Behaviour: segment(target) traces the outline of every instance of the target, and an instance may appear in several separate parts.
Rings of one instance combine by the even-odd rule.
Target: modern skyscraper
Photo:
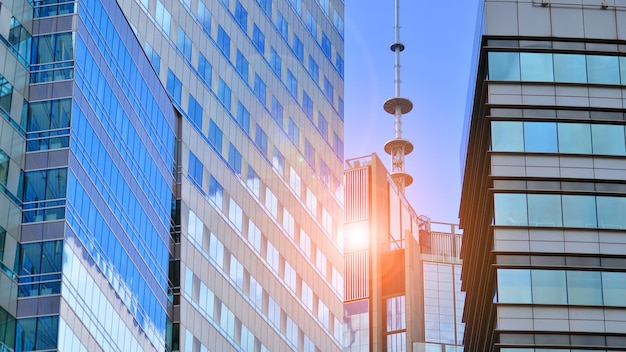
[[[154,1],[122,2],[91,0],[69,3],[12,1],[0,3],[0,110],[4,118],[0,122],[0,198],[0,259],[3,265],[0,277],[0,346],[10,350],[134,350],[247,351],[280,350],[328,351],[341,349],[343,278],[342,234],[343,188],[340,181],[343,171],[343,1],[335,1]]]
[[[465,295],[460,292],[461,262],[459,258],[461,235],[455,225],[432,223],[428,218],[416,215],[394,178],[386,169],[376,154],[364,157],[349,159],[345,175],[346,184],[345,303],[344,351],[387,351],[450,352],[462,351],[463,327],[461,320]]]
[[[626,291],[626,181],[623,87],[626,83],[625,28],[626,13],[622,2],[562,1],[481,1],[475,83],[467,125],[467,145],[460,218],[464,233],[462,282],[467,294],[464,318],[466,323],[465,348],[471,351],[617,351],[626,347],[626,302],[623,298]]]

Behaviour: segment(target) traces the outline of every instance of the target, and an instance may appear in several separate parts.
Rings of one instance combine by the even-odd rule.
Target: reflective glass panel
[[[591,125],[592,133],[592,138],[593,154],[619,155],[625,155],[626,153],[625,147],[624,126],[597,124]]]
[[[602,272],[602,280],[603,296],[604,304],[610,306],[626,306],[626,301],[624,298],[624,292],[626,292],[626,273],[620,272]]]
[[[602,297],[601,272],[595,271],[585,271],[567,270],[567,281],[568,301],[570,304],[593,305],[602,305]]]
[[[498,225],[528,225],[526,194],[494,194],[495,222]]]
[[[505,303],[531,303],[532,299],[531,290],[531,281],[530,270],[524,269],[523,270],[517,269],[497,269],[498,298],[498,302]]]
[[[558,152],[557,138],[556,123],[542,122],[524,122],[524,143],[526,152]]]
[[[522,122],[500,121],[494,121],[491,123],[492,143],[492,151],[509,151],[511,152],[524,151],[523,128]]]
[[[564,153],[575,153],[588,154],[592,153],[591,138],[590,124],[569,123],[558,123],[558,142],[559,152]]]
[[[519,53],[493,52],[488,52],[489,78],[491,80],[520,81],[520,70]]]
[[[626,213],[626,198],[598,196],[596,197],[597,205],[597,209],[598,227],[601,228],[626,229],[626,216],[623,215]]]
[[[566,279],[565,271],[561,270],[532,270],[531,274],[532,278],[532,291],[533,303],[558,304],[567,304]]]
[[[618,57],[616,56],[587,55],[587,61],[588,83],[614,84],[620,84],[620,77]]]
[[[567,227],[575,227],[596,228],[597,226],[596,211],[596,201],[594,196],[578,195],[562,195],[563,221],[563,225]]]
[[[560,195],[542,194],[530,194],[527,196],[528,206],[528,222],[530,226],[562,226],[561,198]]]
[[[555,81],[558,82],[585,83],[587,82],[586,61],[585,55],[579,54],[561,54],[553,53]]]
[[[521,81],[527,81],[550,82],[554,80],[553,69],[552,54],[546,53],[530,53],[524,52],[520,53],[521,75]]]

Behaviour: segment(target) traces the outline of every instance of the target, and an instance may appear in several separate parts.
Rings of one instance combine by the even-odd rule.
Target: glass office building
[[[467,144],[461,206],[461,226],[464,230],[462,283],[467,295],[464,317],[466,323],[465,350],[514,352],[525,351],[617,351],[626,346],[626,306],[622,298],[626,289],[626,182],[625,103],[623,99],[626,68],[624,9],[619,3],[583,1],[507,1],[481,2],[475,69],[475,84],[472,88],[466,130]]]
[[[0,2],[0,135],[0,262],[0,350],[130,350],[249,351],[282,350],[324,351],[340,349],[343,313],[343,218],[343,1],[153,1],[121,2],[92,0],[75,2],[14,0]]]

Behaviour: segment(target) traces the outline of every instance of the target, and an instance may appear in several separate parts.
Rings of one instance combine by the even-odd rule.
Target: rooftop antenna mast
[[[391,177],[396,183],[402,193],[404,193],[405,188],[413,183],[413,177],[405,172],[404,161],[404,157],[412,152],[414,148],[411,142],[402,138],[402,115],[406,114],[412,110],[413,104],[409,99],[401,97],[400,86],[401,82],[400,75],[400,53],[404,50],[405,46],[400,41],[399,6],[399,0],[395,0],[395,41],[390,48],[395,54],[395,97],[386,100],[383,106],[384,110],[388,113],[395,116],[395,138],[385,143],[384,148],[385,152],[391,156]]]

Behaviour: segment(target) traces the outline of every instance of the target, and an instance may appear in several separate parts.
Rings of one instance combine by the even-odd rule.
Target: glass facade
[[[599,8],[586,1],[564,7],[540,6],[520,1],[492,3],[481,1],[477,38],[481,46],[476,52],[476,75],[473,80],[468,123],[464,180],[460,215],[464,236],[462,280],[469,300],[465,306],[465,350],[497,350],[507,352],[622,350],[626,340],[622,326],[626,310],[614,295],[623,288],[626,267],[623,263],[625,193],[623,159],[626,154],[622,90],[625,83],[626,61],[620,46],[623,37],[607,19],[620,10]]]

